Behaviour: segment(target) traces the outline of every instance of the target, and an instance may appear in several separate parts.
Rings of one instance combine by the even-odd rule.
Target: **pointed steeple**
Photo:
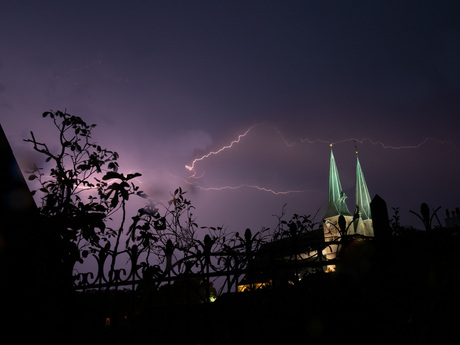
[[[372,219],[371,212],[370,203],[371,201],[367,186],[358,157],[358,152],[356,151],[357,162],[356,175],[356,205],[360,213],[362,220]]]
[[[331,146],[330,166],[329,181],[329,191],[328,208],[326,212],[325,218],[331,217],[339,215],[351,215],[348,209],[345,201],[346,197],[345,193],[343,192],[335,160],[332,149],[332,143]]]

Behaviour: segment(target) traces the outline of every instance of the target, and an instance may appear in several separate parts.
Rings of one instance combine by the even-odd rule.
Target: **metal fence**
[[[270,242],[256,241],[248,229],[240,241],[232,241],[233,245],[215,246],[211,237],[207,235],[191,251],[176,250],[170,241],[163,249],[163,255],[155,258],[158,262],[152,263],[145,259],[145,252],[134,246],[124,251],[115,254],[103,249],[91,254],[96,263],[94,271],[77,273],[74,277],[74,286],[77,291],[112,289],[137,289],[148,284],[150,288],[158,290],[162,285],[169,285],[194,281],[202,291],[203,298],[207,301],[224,293],[229,293],[244,290],[252,290],[301,279],[303,275],[313,272],[325,270],[326,266],[332,264],[321,254],[326,245],[323,241],[309,241],[303,244],[296,238],[285,239],[283,246],[280,241]],[[122,267],[108,267],[111,261],[124,256],[127,264]],[[309,251],[310,255],[305,255],[305,251]]]

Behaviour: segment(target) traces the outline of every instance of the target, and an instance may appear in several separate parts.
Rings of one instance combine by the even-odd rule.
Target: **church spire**
[[[326,213],[325,218],[334,216],[339,215],[351,215],[348,209],[345,201],[346,197],[345,193],[343,192],[335,160],[332,149],[332,142],[331,145],[330,167],[329,180],[329,191],[328,208]]]
[[[361,215],[362,220],[372,219],[370,205],[371,200],[365,179],[362,170],[358,156],[358,151],[356,150],[357,165],[356,172],[356,205]]]

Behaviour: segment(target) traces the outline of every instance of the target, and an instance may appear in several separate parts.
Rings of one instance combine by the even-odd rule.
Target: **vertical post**
[[[376,240],[386,240],[391,236],[391,232],[389,219],[387,205],[384,199],[377,195],[373,199],[370,204],[373,224],[374,234]]]
[[[291,236],[292,250],[295,256],[294,255],[295,275],[296,283],[297,283],[299,279],[298,260],[297,246],[298,238],[298,232],[297,225],[293,222],[289,224],[290,234]]]
[[[205,266],[205,287],[206,299],[206,303],[209,303],[210,299],[210,287],[209,272],[210,260],[212,244],[212,241],[209,235],[204,236],[204,246]]]
[[[131,262],[131,282],[132,280],[131,287],[132,287],[131,292],[131,310],[128,322],[130,322],[130,329],[131,343],[134,339],[134,331],[135,323],[134,325],[135,316],[134,318],[136,308],[135,287],[136,278],[137,272],[137,262],[139,255],[139,253],[137,245],[132,245],[130,253],[129,251]]]
[[[172,260],[172,256],[174,251],[174,247],[172,242],[169,238],[168,240],[165,249],[166,262],[166,266],[165,269],[167,273],[168,280],[167,297],[167,303],[169,307],[171,300],[171,278]]]
[[[235,260],[234,275],[235,273],[235,292],[238,292],[238,282],[240,271],[239,266],[240,262],[239,255],[237,254],[235,254],[236,259]]]
[[[245,271],[249,272],[251,261],[252,241],[252,236],[251,229],[247,228],[244,235],[245,239],[245,247],[246,259],[247,267],[246,265],[247,270]],[[251,286],[251,291],[254,290],[254,280],[252,274],[250,275],[247,272],[246,277],[248,277],[249,275],[251,282],[250,281]]]
[[[231,291],[230,273],[230,269],[228,263],[226,263],[227,279],[227,292],[230,293]]]

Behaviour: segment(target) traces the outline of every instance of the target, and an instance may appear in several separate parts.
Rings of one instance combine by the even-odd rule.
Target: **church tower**
[[[331,242],[323,251],[323,256],[325,256],[327,260],[332,260],[336,258],[339,247],[339,243],[341,236],[339,225],[339,217],[344,216],[346,223],[346,228],[353,226],[352,222],[353,218],[349,211],[345,201],[347,197],[343,191],[342,188],[336,163],[331,144],[329,182],[329,190],[328,205],[325,216],[324,215],[323,226],[324,238],[326,243]],[[328,265],[327,270],[330,271],[335,269],[335,265]]]
[[[357,234],[365,236],[374,236],[371,211],[370,205],[371,201],[366,182],[363,174],[358,155],[358,152],[356,151],[357,166],[356,171],[356,212],[359,218],[355,222],[352,233],[349,232],[348,234]]]
[[[333,153],[331,143],[330,169],[329,176],[329,191],[328,206],[324,217],[323,224],[324,238],[326,243],[331,242],[329,246],[323,250],[323,255],[329,260],[335,259],[340,245],[341,236],[341,231],[349,235],[374,236],[370,204],[371,201],[366,182],[362,170],[357,153],[356,184],[356,190],[355,201],[356,207],[354,216],[351,215],[345,202],[346,196],[342,189],[337,167]],[[341,229],[339,225],[339,216],[345,217],[345,229]],[[336,265],[328,265],[328,270],[334,270]]]
[[[328,208],[326,212],[325,218],[333,217],[338,215],[351,216],[345,201],[347,197],[343,191],[340,180],[339,175],[334,156],[331,143],[330,169],[329,178],[329,189]]]

